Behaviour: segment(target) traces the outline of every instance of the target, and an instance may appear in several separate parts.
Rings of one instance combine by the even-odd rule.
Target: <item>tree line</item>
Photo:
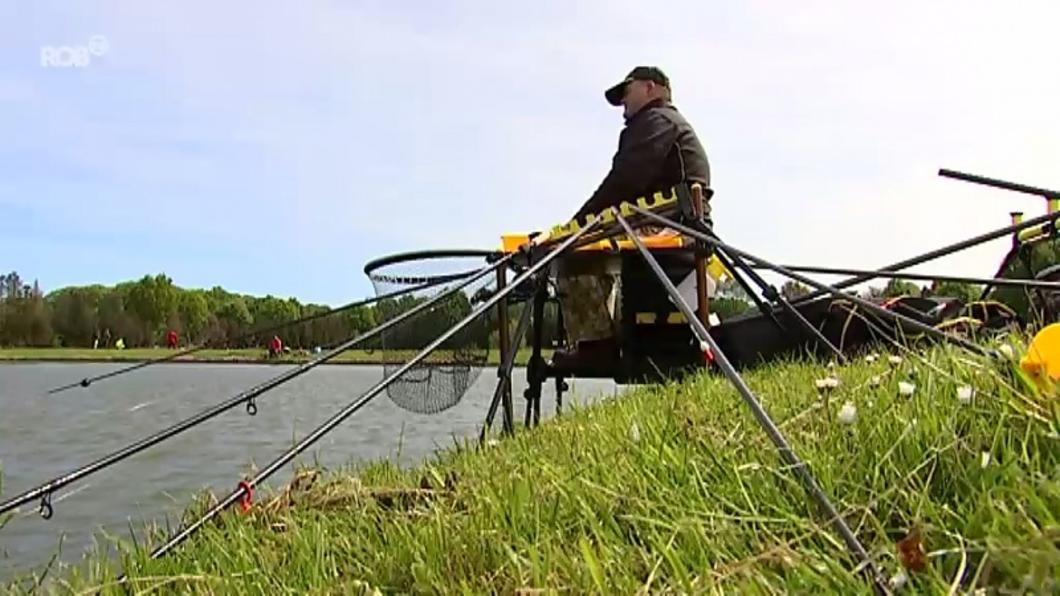
[[[112,347],[120,338],[126,347],[164,346],[166,334],[175,330],[182,345],[208,345],[233,348],[262,347],[272,336],[253,332],[327,312],[330,307],[271,296],[258,297],[230,292],[222,288],[187,289],[176,286],[169,277],[162,273],[110,286],[98,285],[65,287],[45,294],[35,280],[31,285],[16,272],[0,275],[0,346],[55,347]],[[284,328],[279,334],[286,346],[301,349],[333,346],[417,305],[426,297],[409,295],[335,313]],[[364,348],[421,348],[474,308],[468,295],[459,292],[436,307],[383,335],[363,343]],[[905,280],[891,279],[883,286],[872,286],[858,294],[871,299],[924,294],[959,298],[967,302],[977,300],[983,288],[973,284],[937,282],[924,287]],[[1047,266],[1060,262],[1060,252],[1053,243],[1042,243],[1032,247],[1000,276],[1026,279]],[[710,307],[722,320],[755,308],[748,294],[732,279],[721,283]],[[496,311],[492,308],[488,316],[448,342],[445,347],[495,347],[498,341]],[[995,289],[990,297],[1010,305],[1021,314],[1031,306],[1023,289]],[[790,300],[809,293],[810,289],[794,280],[783,284],[779,291]],[[556,316],[555,304],[546,308],[545,342],[549,346]],[[520,315],[520,306],[508,309],[512,323]]]
[[[260,297],[230,292],[220,287],[209,289],[187,289],[176,286],[166,274],[146,275],[140,279],[110,286],[96,285],[67,287],[45,294],[37,282],[28,285],[16,272],[0,275],[0,345],[34,347],[113,347],[120,338],[126,348],[163,345],[170,330],[177,333],[181,345],[203,345],[233,348],[262,347],[273,335],[255,332],[328,312],[330,307],[317,304],[304,304],[294,298]],[[406,296],[398,299],[386,299],[369,306],[348,309],[284,328],[276,332],[288,347],[306,349],[336,345],[417,304],[425,298]],[[397,347],[415,347],[430,340],[423,337],[470,313],[471,305],[467,295],[458,292],[454,297],[443,301],[432,311],[414,318],[415,324],[400,325],[386,338]],[[382,348],[379,338],[363,347]]]

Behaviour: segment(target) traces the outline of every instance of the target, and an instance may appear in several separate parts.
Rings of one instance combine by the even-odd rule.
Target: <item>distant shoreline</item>
[[[35,363],[136,363],[166,358],[176,351],[164,348],[95,349],[85,348],[0,348],[0,364]],[[279,358],[268,358],[265,350],[253,348],[225,350],[208,349],[170,360],[165,363],[186,364],[297,364],[311,361],[320,354],[301,352],[288,353]],[[383,350],[347,350],[324,364],[383,366]],[[529,348],[521,348],[516,358],[516,366],[525,366],[530,354]],[[486,366],[496,366],[500,363],[498,350],[492,348],[488,354]],[[417,352],[410,350],[399,352],[406,359]],[[545,350],[543,355],[547,358],[552,350]]]

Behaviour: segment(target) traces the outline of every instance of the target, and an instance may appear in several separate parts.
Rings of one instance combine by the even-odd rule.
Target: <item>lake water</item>
[[[129,538],[130,526],[139,531],[148,520],[176,520],[195,492],[207,488],[220,495],[229,493],[253,466],[263,467],[319,424],[383,378],[381,366],[321,366],[257,398],[258,415],[249,417],[242,405],[100,472],[79,480],[53,494],[54,516],[46,521],[38,513],[38,503],[27,503],[0,532],[0,583],[44,565],[62,547],[61,561],[76,562],[104,533]],[[44,394],[48,389],[120,368],[123,364],[26,363],[0,365],[0,501],[107,454],[287,370],[292,365],[162,364],[51,396]],[[274,487],[290,479],[294,464],[317,462],[331,468],[355,461],[389,458],[403,466],[416,464],[457,440],[479,435],[496,381],[495,369],[484,370],[459,404],[437,415],[419,415],[400,409],[383,392],[266,483]],[[587,403],[614,395],[617,387],[607,380],[570,380],[571,392],[564,395],[564,403]],[[514,371],[516,424],[523,424],[525,370]],[[555,415],[554,383],[547,383],[542,401],[542,419]],[[494,426],[500,428],[500,411]]]

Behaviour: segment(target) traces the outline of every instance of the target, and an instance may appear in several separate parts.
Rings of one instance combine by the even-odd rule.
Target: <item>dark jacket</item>
[[[698,182],[709,188],[710,182],[709,163],[704,149],[691,126],[672,104],[659,98],[647,104],[629,119],[620,135],[618,149],[613,158],[612,167],[595,192],[574,216],[579,219],[590,213],[597,213],[612,206],[670,188],[681,182]]]

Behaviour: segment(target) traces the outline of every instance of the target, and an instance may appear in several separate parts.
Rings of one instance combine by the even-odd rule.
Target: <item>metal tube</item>
[[[532,423],[536,425],[540,418],[540,402],[543,384],[546,379],[545,367],[542,352],[544,327],[544,307],[547,296],[547,283],[545,278],[540,278],[532,299],[533,314],[532,343],[532,349],[527,368],[528,386],[524,393],[526,404],[524,426],[529,428]]]
[[[506,433],[515,431],[509,423],[514,417],[509,409],[511,402],[510,396],[511,390],[511,368],[503,365],[508,361],[511,348],[509,335],[508,302],[507,298],[499,301],[497,306],[498,320],[498,337],[500,357],[502,364],[498,369],[498,383],[504,387],[502,397],[508,397],[503,401],[505,409],[503,419],[503,428]],[[497,286],[500,291],[507,283],[506,264],[497,267]]]
[[[777,448],[784,462],[794,470],[806,489],[818,504],[824,510],[851,551],[864,566],[878,591],[882,589],[882,581],[872,560],[818,483],[806,464],[799,458],[747,384],[731,364],[714,339],[683,298],[657,262],[619,212],[616,217],[632,239],[662,285],[684,315],[702,346],[708,346],[713,352],[715,362],[751,409],[755,417]]]
[[[945,281],[961,283],[986,284],[1001,286],[1037,288],[1056,290],[1060,290],[1060,282],[1046,282],[1042,281],[999,278],[984,278],[923,274],[903,272],[875,271],[857,269],[816,266],[782,265],[786,269],[797,272],[836,275],[870,275],[881,278],[932,281]],[[769,269],[769,267],[756,262],[752,267],[760,269]]]
[[[328,361],[354,345],[372,337],[425,310],[487,274],[493,269],[494,265],[488,265],[461,283],[380,325],[345,342],[314,360],[302,364],[233,397],[101,458],[0,503],[0,515],[21,505],[45,496],[79,479],[107,468],[144,450],[212,418],[244,402],[250,403],[254,398]],[[508,255],[503,261],[512,258]]]
[[[487,300],[471,311],[468,315],[430,343],[393,373],[382,380],[362,396],[339,411],[291,448],[261,470],[250,480],[240,486],[208,511],[199,519],[179,532],[151,553],[151,558],[159,558],[174,548],[223,510],[241,498],[249,487],[257,486],[287,463],[373,399],[403,374],[423,360],[446,341],[516,288],[526,279],[537,272],[567,249],[586,231],[594,228],[594,223],[590,223],[569,238],[535,264],[514,279],[511,284],[495,293]]]
[[[489,408],[485,424],[480,435],[480,442],[484,441],[487,433],[492,424],[498,407],[502,400],[506,400],[504,407],[504,431],[509,434],[514,433],[513,410],[511,400],[511,373],[517,354],[517,350],[513,350],[507,354],[501,366],[498,383]],[[519,346],[529,327],[532,305],[528,302],[523,306],[517,328],[513,336],[514,344]]]
[[[947,334],[904,315],[883,308],[878,305],[853,295],[838,290],[836,286],[828,286],[758,257],[732,247],[713,236],[633,206],[634,210],[667,226],[694,237],[699,238],[727,251],[755,261],[783,275],[819,289],[823,293],[843,298],[860,305],[871,311],[896,321],[904,323],[916,329],[964,348],[972,352],[986,356],[993,356],[993,352],[963,339]]]
[[[942,257],[1043,223],[1056,221],[1059,217],[1054,214],[1049,214],[1001,228],[895,263],[880,269],[886,271],[891,271],[909,268]],[[838,282],[831,286],[836,289],[842,289],[873,279],[873,275],[862,275]],[[822,291],[815,291],[792,301],[795,305],[824,296],[828,292]]]
[[[706,265],[708,259],[702,254],[706,246],[701,242],[697,242],[695,248],[694,266],[696,283],[697,309],[698,316],[705,326],[709,326],[709,308]],[[699,221],[703,221],[704,204],[703,189],[699,183],[691,185],[691,204],[694,217]]]
[[[1047,198],[1060,198],[1060,191],[1053,190],[1035,187],[988,177],[965,173],[953,170],[942,168],[938,173],[940,176],[952,178],[1011,191],[1036,195]]]

